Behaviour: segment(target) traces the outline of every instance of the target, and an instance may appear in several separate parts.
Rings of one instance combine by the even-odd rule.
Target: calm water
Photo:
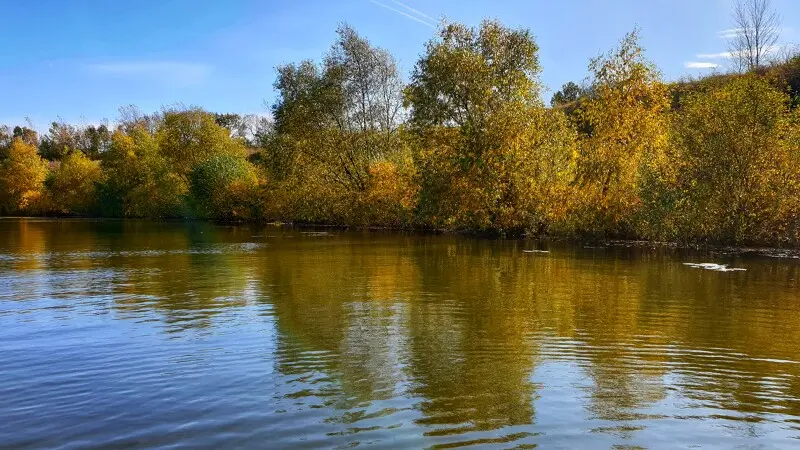
[[[204,224],[100,221],[57,221],[0,219],[0,448],[141,448],[145,447],[240,448],[332,447],[445,448],[470,445],[505,448],[715,447],[778,448],[800,447],[800,260],[765,257],[738,258],[662,250],[549,246],[550,253],[523,252],[538,247],[532,242],[478,240],[460,237],[351,232],[309,233],[276,228],[222,227]],[[687,266],[683,262],[724,264],[747,270],[725,272]]]

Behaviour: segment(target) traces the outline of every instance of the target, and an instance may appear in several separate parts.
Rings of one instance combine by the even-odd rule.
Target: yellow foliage
[[[418,187],[415,183],[413,161],[409,157],[396,161],[379,161],[369,166],[367,188],[350,218],[349,222],[365,225],[388,227],[406,227],[412,225],[414,211],[417,204]]]
[[[578,190],[574,205],[576,209],[572,214],[579,230],[592,234],[629,232],[630,219],[640,206],[640,201],[638,188],[643,165],[660,160],[668,139],[667,117],[665,113],[670,105],[666,87],[659,79],[659,73],[652,64],[644,59],[643,50],[639,45],[637,31],[626,36],[617,50],[606,56],[591,61],[590,68],[594,75],[593,94],[582,104],[578,113],[580,119],[590,131],[580,140],[577,167]]]
[[[488,117],[485,128],[478,136],[465,134],[454,128],[438,128],[427,132],[417,159],[421,188],[420,206],[424,219],[437,227],[449,228],[542,233],[554,223],[562,222],[565,211],[564,205],[569,193],[569,184],[573,177],[572,156],[576,134],[561,112],[546,110],[539,106],[526,106],[519,104],[509,104]],[[487,144],[482,152],[476,153],[473,146],[476,138]]]
[[[73,151],[62,160],[60,166],[47,181],[49,204],[50,208],[56,212],[64,214],[70,213],[85,214],[93,211],[97,205],[97,198],[96,185],[104,178],[99,162],[90,160],[81,151]]]
[[[275,86],[280,94],[273,108],[274,122],[262,121],[253,136],[242,130],[235,139],[220,123],[230,123],[231,115],[214,115],[199,109],[170,110],[149,117],[130,112],[109,141],[105,128],[81,134],[87,140],[58,148],[92,148],[103,160],[99,165],[79,152],[65,154],[53,145],[76,139],[73,127],[57,125],[39,149],[59,158],[52,176],[33,144],[37,138],[32,130],[0,128],[0,213],[34,214],[49,211],[124,217],[201,217],[226,220],[272,220],[339,225],[429,228],[494,232],[742,243],[800,244],[800,58],[752,75],[726,74],[664,85],[656,67],[645,58],[636,31],[627,35],[616,50],[590,61],[591,85],[581,87],[569,82],[551,110],[541,103],[539,49],[529,29],[510,29],[496,21],[486,21],[476,28],[444,22],[421,56],[404,91],[392,57],[344,25],[326,60],[281,66]],[[246,140],[261,151],[247,159]]]
[[[101,206],[105,215],[129,217],[172,217],[184,215],[184,200],[189,188],[184,178],[177,173],[161,153],[153,136],[145,128],[137,127],[126,134],[119,130],[113,134],[111,147],[104,157],[102,168],[106,171],[106,180],[102,187]]]
[[[683,101],[673,129],[674,165],[677,169],[673,190],[679,193],[673,212],[676,234],[684,238],[731,242],[760,241],[776,242],[782,239],[797,238],[798,213],[797,202],[800,174],[798,163],[800,130],[797,120],[797,112],[788,113],[789,96],[770,86],[766,80],[755,75],[745,75],[707,92],[690,95]]]
[[[39,155],[35,146],[29,144],[15,138],[7,152],[7,156],[0,164],[0,207],[7,213],[28,213],[36,211],[44,190],[44,182],[48,173],[48,164]]]

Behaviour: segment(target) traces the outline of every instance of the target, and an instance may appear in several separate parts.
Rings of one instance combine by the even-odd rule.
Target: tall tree
[[[79,132],[75,126],[68,124],[62,120],[52,122],[47,134],[42,139],[39,148],[42,157],[48,160],[59,160],[77,148],[77,143]]]
[[[64,157],[56,171],[49,176],[45,183],[49,196],[49,208],[59,213],[72,213],[81,214],[94,213],[97,205],[96,185],[104,178],[99,162],[90,159],[82,152],[74,152]]]
[[[580,226],[585,230],[592,232],[626,232],[627,220],[639,205],[638,186],[643,166],[660,161],[667,138],[667,125],[665,113],[669,106],[668,93],[654,64],[646,59],[639,43],[638,29],[626,35],[616,50],[592,60],[589,67],[593,75],[593,94],[580,108],[578,115],[588,133],[581,139],[577,163],[577,182],[579,186],[579,203],[583,209],[575,215],[586,222]]]
[[[369,164],[384,157],[391,151],[393,137],[401,121],[402,105],[402,85],[393,57],[383,49],[374,47],[346,24],[337,29],[338,38],[320,66],[308,61],[279,67],[275,87],[279,94],[277,102],[273,106],[276,138],[270,146],[268,159],[281,160],[280,169],[284,174],[292,168],[298,155],[318,166],[329,180],[347,190],[363,191],[367,185]]]
[[[244,156],[245,150],[241,141],[231,138],[229,130],[217,124],[214,115],[198,108],[187,109],[168,109],[163,112],[163,119],[159,125],[155,137],[161,154],[169,161],[175,172],[183,177],[188,181],[188,176],[194,167],[219,154],[228,154],[240,156]]]
[[[419,129],[435,126],[456,126],[476,129],[483,127],[486,118],[510,102],[518,102],[522,104],[538,104],[541,87],[538,77],[540,70],[538,55],[539,49],[529,29],[510,29],[495,21],[486,20],[477,29],[456,23],[445,24],[440,28],[438,37],[427,43],[426,52],[416,64],[410,84],[406,90],[406,100],[411,106],[411,123]]]
[[[62,120],[57,122],[52,122],[47,134],[40,140],[39,151],[44,158],[50,160],[60,160],[74,151],[80,151],[93,160],[97,160],[103,152],[107,151],[111,144],[111,132],[106,124],[77,126],[67,124]]]
[[[683,225],[680,236],[711,239],[717,241],[740,242],[748,238],[761,237],[774,240],[784,225],[777,220],[792,202],[796,203],[800,178],[797,173],[797,135],[795,119],[786,113],[790,100],[787,94],[773,87],[764,78],[752,75],[736,78],[721,87],[688,96],[682,103],[682,114],[675,119],[673,138],[679,157],[678,191],[683,195],[677,213],[678,223]]]
[[[732,19],[733,31],[729,43],[729,49],[735,65],[741,71],[757,69],[766,63],[768,54],[773,51],[780,37],[781,25],[781,16],[772,8],[771,0],[737,0],[733,10]]]
[[[547,192],[550,201],[555,199],[565,177],[557,175],[567,173],[565,161],[569,160],[572,135],[562,114],[546,112],[540,99],[538,47],[530,31],[526,29],[512,29],[494,21],[485,21],[477,29],[455,23],[442,25],[437,37],[428,43],[426,52],[417,64],[405,96],[411,107],[411,125],[421,137],[421,149],[416,156],[421,187],[419,213],[433,225],[451,228],[493,229],[507,231],[540,230],[554,215],[537,194]]]
[[[402,106],[402,83],[393,57],[385,49],[373,47],[368,40],[362,37],[351,27],[345,24],[337,29],[338,39],[324,61],[326,76],[337,85],[343,98],[343,111],[346,125],[351,131],[392,133],[399,125]]]
[[[90,125],[78,130],[79,134],[77,144],[79,149],[87,156],[92,159],[99,159],[102,154],[109,149],[111,142],[111,132],[106,124],[101,124],[97,126]]]

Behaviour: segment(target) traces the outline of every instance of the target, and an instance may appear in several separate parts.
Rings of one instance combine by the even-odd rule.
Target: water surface
[[[688,251],[601,248],[375,232],[307,232],[277,228],[229,227],[206,224],[75,220],[68,221],[0,219],[0,448],[330,448],[334,447],[447,448],[472,445],[493,448],[731,447],[788,448],[800,445],[800,260],[758,257],[741,258]]]

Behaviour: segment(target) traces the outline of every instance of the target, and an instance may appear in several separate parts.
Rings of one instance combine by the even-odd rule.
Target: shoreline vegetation
[[[358,226],[317,223],[300,223],[271,221],[213,220],[199,219],[191,217],[149,218],[135,218],[67,215],[55,216],[43,216],[0,216],[0,220],[65,221],[145,221],[164,224],[197,222],[220,227],[257,226],[259,230],[274,229],[294,230],[302,234],[319,235],[329,235],[339,232],[360,231],[378,233],[398,233],[422,236],[461,236],[467,238],[533,242],[536,246],[555,244],[587,249],[602,250],[630,248],[657,250],[698,251],[711,256],[742,257],[756,256],[783,259],[800,259],[800,247],[795,247],[760,245],[742,245],[738,246],[724,243],[702,242],[668,241],[572,236],[542,235],[534,236],[525,233],[513,235],[502,234],[494,231],[477,232],[473,230],[457,230],[422,228],[405,228],[378,226]],[[523,253],[550,252],[538,249],[521,249]]]
[[[638,30],[626,35],[616,49],[589,61],[589,78],[581,85],[567,82],[547,106],[542,100],[538,47],[531,32],[488,20],[476,27],[444,22],[426,46],[406,83],[390,53],[374,46],[346,24],[339,27],[335,43],[321,60],[279,66],[274,86],[278,94],[270,118],[211,113],[196,107],[173,106],[148,115],[131,106],[122,108],[115,126],[56,123],[41,137],[30,127],[0,127],[0,214],[24,216],[74,216],[116,218],[191,218],[217,221],[272,222],[392,229],[408,229],[598,241],[629,240],[701,245],[800,247],[800,54],[730,73],[666,83],[640,47]]]

